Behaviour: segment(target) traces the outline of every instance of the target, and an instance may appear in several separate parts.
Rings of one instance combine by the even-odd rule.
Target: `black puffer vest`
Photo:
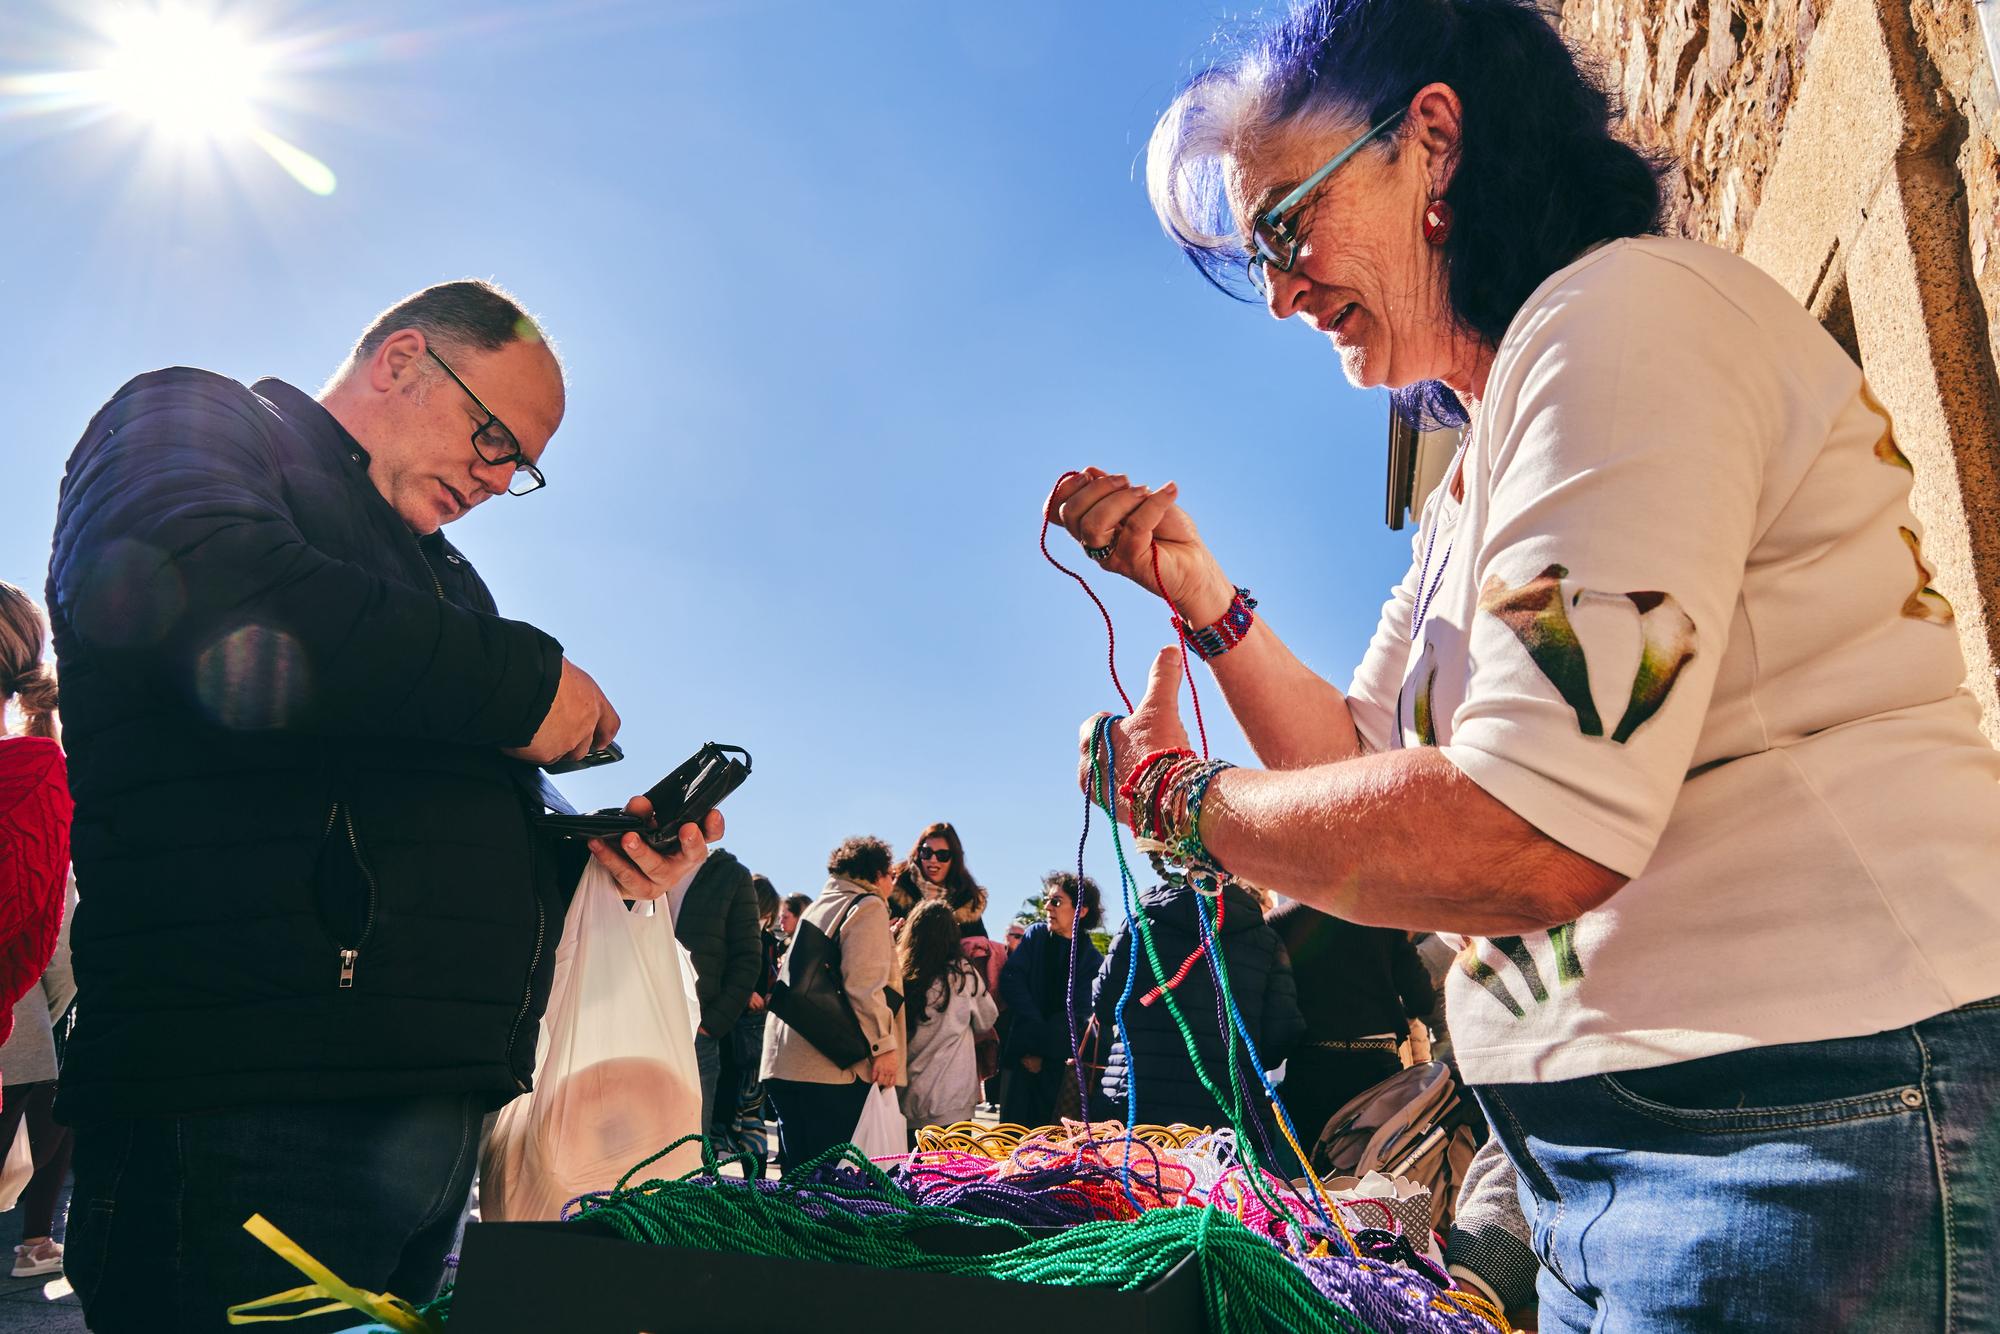
[[[1136,1074],[1139,1122],[1213,1127],[1228,1124],[1227,1110],[1203,1086],[1179,1029],[1165,1003],[1144,1006],[1141,999],[1160,982],[1128,922],[1119,935],[1098,981],[1093,1005],[1109,1048],[1101,1090],[1119,1117],[1126,1115],[1128,1078]],[[1289,1054],[1304,1030],[1289,959],[1276,933],[1265,923],[1258,905],[1243,889],[1232,883],[1225,890],[1220,941],[1235,1006],[1255,1042],[1265,1069],[1275,1069]],[[1193,1034],[1204,1067],[1222,1090],[1228,1087],[1227,1045],[1237,1045],[1250,1106],[1263,1118],[1268,1105],[1240,1038],[1218,1013],[1215,984],[1205,957],[1172,993]],[[1183,885],[1154,885],[1138,897],[1163,968],[1171,975],[1201,942],[1194,893]],[[1136,953],[1138,976],[1123,1015],[1132,1050],[1117,1036],[1113,1015]]]
[[[280,1101],[490,1090],[496,1101],[527,1087],[565,903],[554,851],[533,839],[534,771],[499,752],[530,739],[556,693],[562,648],[535,627],[501,618],[476,571],[442,536],[414,537],[369,481],[364,450],[310,397],[276,380],[250,388],[185,367],[135,378],[98,413],[71,457],[63,485],[48,588],[77,812],[72,847],[81,900],[72,932],[79,1015],[65,1065],[58,1111],[69,1122]]]

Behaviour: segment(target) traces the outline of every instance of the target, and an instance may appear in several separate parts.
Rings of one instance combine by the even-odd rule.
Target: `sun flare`
[[[295,36],[283,45],[234,26],[201,0],[126,0],[103,10],[91,26],[94,38],[76,65],[65,68],[0,73],[0,119],[37,114],[84,113],[88,125],[105,115],[132,128],[152,143],[151,160],[190,179],[215,162],[235,158],[241,149],[263,154],[301,187],[318,196],[331,195],[337,186],[334,172],[316,156],[281,136],[270,124],[269,109],[282,104],[296,110],[303,102],[296,82],[301,53],[312,47]]]
[[[189,10],[132,10],[120,11],[107,25],[112,48],[100,71],[105,95],[114,106],[166,134],[178,137],[209,138],[247,134],[256,127],[255,114],[269,63],[259,50],[231,29]]]

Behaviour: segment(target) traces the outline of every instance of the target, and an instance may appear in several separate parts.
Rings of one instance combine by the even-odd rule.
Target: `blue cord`
[[[1129,1198],[1130,1165],[1134,1138],[1132,1128],[1137,1119],[1135,1057],[1125,1018],[1138,973],[1138,948],[1131,919],[1140,911],[1137,901],[1136,884],[1126,863],[1116,821],[1115,805],[1110,804],[1111,775],[1115,773],[1115,737],[1113,726],[1117,720],[1107,716],[1099,720],[1093,743],[1098,759],[1098,792],[1106,798],[1106,813],[1109,820],[1120,872],[1121,896],[1127,919],[1125,930],[1128,954],[1127,975],[1114,1011],[1114,1029],[1125,1053],[1126,1067],[1126,1110],[1122,1168]]]
[[[1296,1128],[1276,1088],[1271,1082],[1253,1038],[1237,1004],[1233,991],[1225,982],[1219,942],[1214,936],[1202,895],[1196,895],[1195,906],[1196,919],[1218,995],[1224,998],[1233,1026],[1243,1042],[1262,1086],[1270,1100],[1274,1112],[1281,1120],[1294,1142],[1299,1142]],[[1338,1231],[1318,1194],[1300,1191],[1300,1198],[1308,1200],[1330,1230]]]

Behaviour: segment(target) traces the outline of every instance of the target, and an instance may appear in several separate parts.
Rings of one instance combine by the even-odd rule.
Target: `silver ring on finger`
[[[1113,539],[1102,546],[1095,547],[1086,545],[1083,549],[1086,556],[1092,560],[1100,563],[1108,559],[1114,553],[1116,542],[1115,534]]]

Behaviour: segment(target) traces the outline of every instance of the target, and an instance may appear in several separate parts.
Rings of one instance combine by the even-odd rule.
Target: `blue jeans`
[[[1543,1267],[1537,1287],[1543,1331],[1968,1331],[2000,1328],[2000,1235],[1996,1235],[1996,1189],[2000,1187],[2000,1002],[1997,998],[1872,1036],[1760,1048],[1656,1068],[1545,1084],[1487,1085],[1475,1090],[1518,1173],[1521,1199]]]
[[[488,1095],[454,1094],[395,1099],[264,1105],[217,1112],[90,1124],[76,1129],[73,1196],[65,1260],[91,1329],[99,1334],[208,1334],[228,1330],[225,1308],[298,1286],[309,1280],[241,1228],[247,1217],[259,1212],[339,1277],[358,1287],[421,1303],[435,1297],[472,1180]],[[287,1324],[288,1334],[311,1334],[354,1327],[362,1317],[348,1312]]]
[[[721,1062],[721,1047],[719,1038],[697,1031],[694,1041],[701,1095],[701,1127],[705,1134],[712,1122]]]

